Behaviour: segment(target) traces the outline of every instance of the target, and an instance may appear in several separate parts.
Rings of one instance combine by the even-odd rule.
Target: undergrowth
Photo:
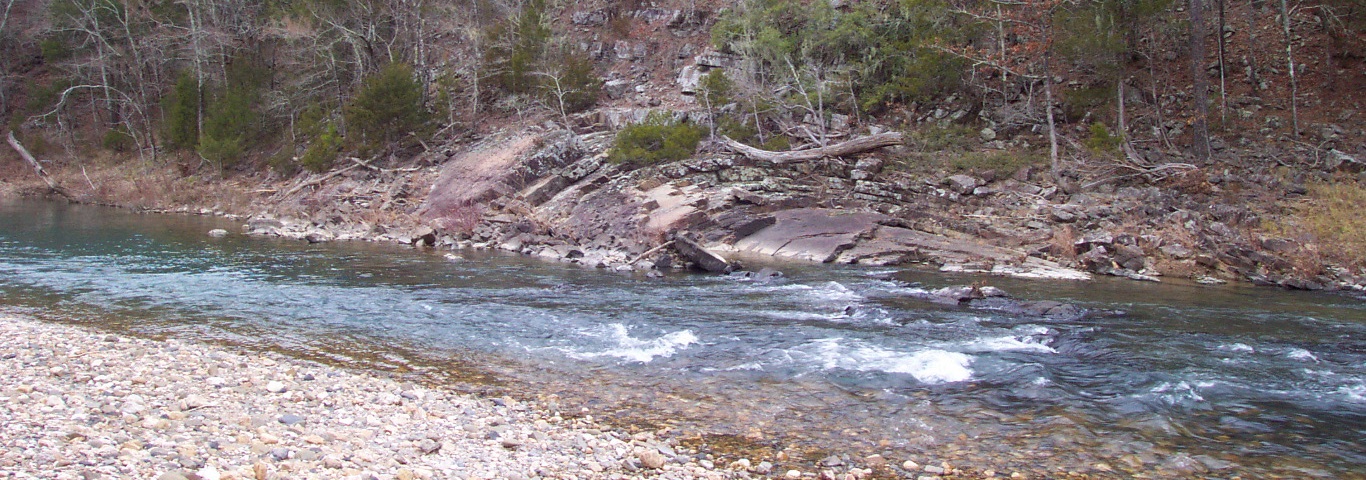
[[[703,127],[674,119],[670,116],[659,112],[651,113],[644,122],[623,128],[617,135],[608,158],[612,163],[626,163],[642,166],[681,160],[692,155],[706,131]]]
[[[1362,209],[1366,204],[1366,186],[1356,182],[1327,182],[1308,185],[1310,200],[1298,209],[1297,220],[1317,241],[1320,250],[1332,260],[1359,267],[1366,264],[1366,216],[1362,215]]]

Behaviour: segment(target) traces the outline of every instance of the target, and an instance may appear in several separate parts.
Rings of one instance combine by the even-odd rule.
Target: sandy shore
[[[630,435],[605,429],[588,417],[565,418],[545,409],[509,399],[478,398],[279,356],[244,355],[208,345],[134,338],[11,316],[0,316],[0,478],[284,479],[291,478],[413,479],[624,478],[745,478],[766,473],[767,464],[721,466],[648,433]]]

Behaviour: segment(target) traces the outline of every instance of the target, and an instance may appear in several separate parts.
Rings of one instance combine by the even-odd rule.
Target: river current
[[[208,229],[241,227],[217,218],[139,214],[121,210],[33,201],[0,202],[0,311],[136,334],[239,345],[449,384],[457,389],[538,399],[565,411],[618,421],[623,427],[665,430],[732,455],[771,455],[780,451],[811,462],[832,454],[855,458],[876,453],[891,459],[1048,476],[1074,471],[1103,476],[1285,477],[1366,478],[1366,302],[1345,296],[1254,288],[1156,284],[1102,278],[1091,282],[1048,282],[947,274],[924,270],[820,265],[779,265],[785,276],[773,282],[692,273],[655,279],[507,255],[350,243],[322,244],[244,237],[210,238]],[[1023,299],[1063,301],[1093,310],[1125,313],[1063,320],[939,306],[912,298],[923,289],[985,281]]]

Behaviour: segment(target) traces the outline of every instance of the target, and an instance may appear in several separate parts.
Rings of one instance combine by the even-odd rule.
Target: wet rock
[[[1204,285],[1223,285],[1227,283],[1227,281],[1218,278],[1206,276],[1199,276],[1194,279],[1196,283]]]
[[[213,229],[208,231],[207,235],[211,237],[218,238],[224,237],[228,235],[228,231],[224,229]]]
[[[332,241],[336,239],[336,235],[330,231],[324,230],[313,230],[305,235],[303,238],[310,244],[323,243]]]
[[[256,218],[248,221],[245,227],[246,233],[253,234],[278,234],[279,230],[284,228],[284,224],[280,220],[272,218]]]
[[[778,281],[785,276],[783,273],[774,269],[766,267],[757,272],[754,272],[750,278],[756,283],[765,284],[770,284]]]
[[[437,240],[436,231],[432,228],[428,226],[421,226],[411,234],[411,244],[415,246],[434,246]]]

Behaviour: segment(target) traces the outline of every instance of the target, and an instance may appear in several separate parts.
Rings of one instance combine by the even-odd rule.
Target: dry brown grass
[[[1340,263],[1357,267],[1366,265],[1366,187],[1356,182],[1331,182],[1309,184],[1309,200],[1300,206],[1296,219],[1315,241],[1313,246],[1327,259]]]
[[[70,164],[52,169],[54,177],[79,200],[84,202],[113,205],[133,209],[174,209],[178,208],[207,209],[228,213],[249,214],[257,197],[250,183],[241,179],[209,179],[198,176],[182,176],[174,169],[162,167],[145,167],[137,162],[114,163],[95,160],[84,165]]]
[[[1078,238],[1077,232],[1073,226],[1069,225],[1062,225],[1053,230],[1052,234],[1050,251],[1057,257],[1061,259],[1074,260],[1077,255],[1075,244]]]

